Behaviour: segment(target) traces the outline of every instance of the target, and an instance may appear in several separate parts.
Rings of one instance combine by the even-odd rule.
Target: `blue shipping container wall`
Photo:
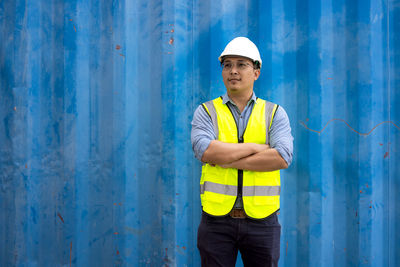
[[[262,73],[254,88],[258,96],[282,105],[290,117],[295,148],[293,164],[282,172],[282,190],[280,218],[282,229],[280,266],[400,266],[400,79],[400,0],[371,0],[195,1],[174,0],[100,1],[94,0],[48,1],[2,0],[0,7],[0,266],[200,266],[196,238],[200,214],[199,186],[200,164],[193,156],[190,140],[191,118],[198,104],[225,93],[217,58],[228,41],[237,36],[247,36],[259,46],[263,61]]]

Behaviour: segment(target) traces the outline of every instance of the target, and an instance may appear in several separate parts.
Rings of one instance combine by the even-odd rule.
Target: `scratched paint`
[[[139,0],[135,1],[46,1],[2,0],[0,7],[0,266],[201,266],[196,244],[196,231],[201,216],[198,184],[201,166],[192,154],[190,140],[190,122],[196,105],[225,93],[218,56],[228,41],[237,36],[247,36],[259,46],[263,62],[262,74],[255,84],[256,95],[285,107],[290,119],[295,146],[293,163],[289,169],[282,171],[282,207],[279,216],[282,227],[280,266],[400,266],[400,148],[400,8],[399,1],[329,1],[314,0],[252,1],[248,0],[196,1]]]
[[[372,128],[369,132],[363,133],[360,132],[356,130],[351,126],[350,127],[349,123],[342,119],[336,118],[329,120],[326,124],[320,131],[311,129],[307,126],[304,122],[300,121],[300,124],[304,126],[307,130],[321,134],[326,128],[329,124],[335,121],[339,121],[344,123],[350,130],[362,136],[366,136],[371,134],[377,127],[386,123],[391,124],[400,131],[400,127],[397,125],[392,121],[386,121],[379,123]]]

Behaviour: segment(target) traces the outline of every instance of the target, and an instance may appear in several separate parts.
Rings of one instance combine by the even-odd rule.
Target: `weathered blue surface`
[[[293,0],[275,1],[155,1],[40,1],[4,0],[0,5],[0,266],[200,266],[196,244],[196,234],[200,216],[199,187],[200,164],[193,157],[190,142],[190,122],[196,105],[224,93],[217,57],[228,41],[237,36],[247,36],[259,46],[263,61],[262,75],[256,84],[256,95],[283,105],[290,116],[295,143],[295,157],[291,168],[282,172],[283,191],[280,218],[282,226],[281,266],[400,266],[400,258],[400,33],[400,1],[298,1]]]

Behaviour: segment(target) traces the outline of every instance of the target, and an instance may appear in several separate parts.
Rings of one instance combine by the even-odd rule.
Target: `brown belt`
[[[242,219],[247,217],[244,210],[242,209],[232,209],[230,213],[229,212],[230,217],[235,218],[242,218]]]

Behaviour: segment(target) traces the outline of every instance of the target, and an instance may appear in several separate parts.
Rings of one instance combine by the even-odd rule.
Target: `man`
[[[200,105],[196,110],[193,117],[191,139],[196,158],[203,162],[200,186],[203,215],[198,231],[198,248],[200,252],[202,266],[235,266],[238,249],[241,253],[244,266],[277,266],[280,253],[280,234],[281,228],[276,213],[279,209],[280,183],[279,170],[287,168],[292,161],[293,139],[287,114],[282,107],[256,97],[253,91],[254,82],[259,78],[262,63],[258,48],[246,37],[239,37],[232,40],[226,47],[219,58],[222,68],[222,78],[227,91],[225,95]]]

